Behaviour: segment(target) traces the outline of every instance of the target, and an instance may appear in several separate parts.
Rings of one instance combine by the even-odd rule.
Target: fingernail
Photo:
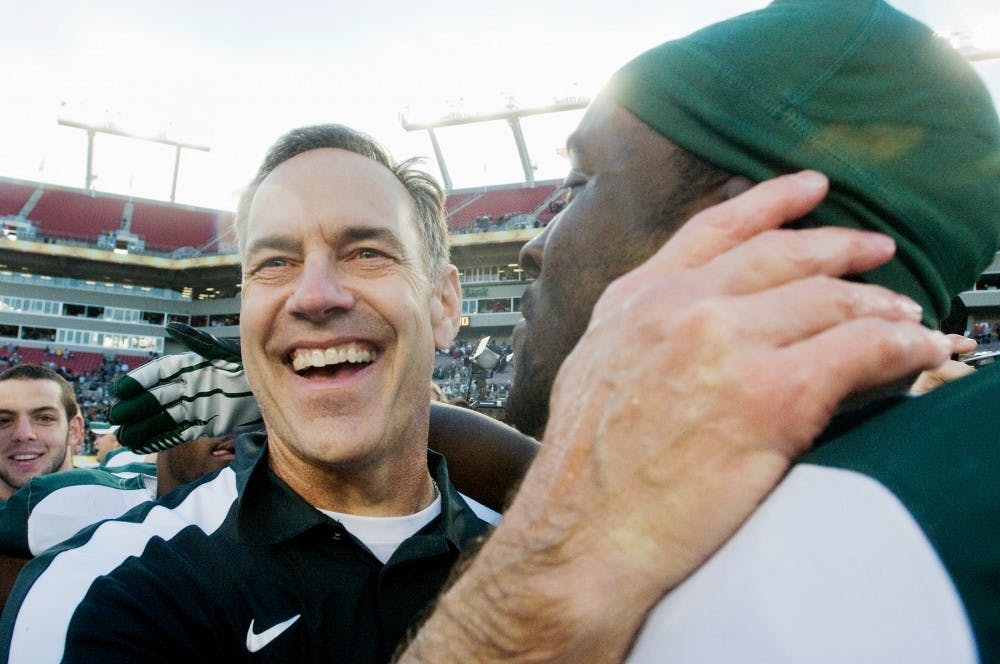
[[[896,243],[892,237],[879,233],[870,233],[867,238],[868,241],[873,249],[876,249],[880,252],[893,254],[895,253]]]
[[[796,173],[794,177],[801,185],[813,190],[817,190],[825,188],[827,184],[827,179],[825,175],[816,171],[808,170]]]

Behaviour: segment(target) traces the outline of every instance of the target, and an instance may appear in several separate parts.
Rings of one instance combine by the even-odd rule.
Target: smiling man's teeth
[[[39,454],[20,454],[12,456],[15,461],[28,461],[33,460],[39,456]]]
[[[293,369],[297,372],[313,367],[321,367],[334,365],[347,362],[352,363],[367,363],[375,360],[375,351],[362,348],[353,344],[341,347],[331,347],[324,349],[302,349],[294,351],[292,355],[292,361]]]

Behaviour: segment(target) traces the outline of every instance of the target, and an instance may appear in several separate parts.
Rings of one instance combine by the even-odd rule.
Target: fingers
[[[895,242],[886,235],[834,227],[826,227],[817,229],[768,231],[750,239],[743,244],[713,259],[700,269],[711,274],[712,278],[728,293],[737,294],[754,292],[796,280],[818,275],[839,276],[867,271],[890,260],[895,250]]]
[[[775,346],[786,346],[808,338],[841,324],[861,318],[879,318],[890,321],[906,321],[921,323],[922,309],[909,298],[880,286],[827,277],[814,277],[796,281],[750,295],[725,299],[726,324],[740,331],[741,336],[749,340],[763,341]],[[867,343],[862,338],[855,343]],[[754,321],[752,326],[745,324]]]
[[[952,345],[952,354],[963,354],[972,352],[977,348],[978,344],[976,340],[957,334],[948,334],[947,337]]]
[[[923,370],[937,366],[949,358],[951,343],[939,332],[908,321],[891,321],[875,318],[862,318],[838,325],[784,349],[793,366],[798,366],[809,375],[817,376],[816,380],[805,381],[803,398],[812,399],[825,413],[832,413],[838,404],[851,394],[872,389],[910,377]]]
[[[203,369],[210,365],[203,357],[193,352],[187,352],[182,354],[162,356],[135,369],[118,381],[115,388],[115,397],[121,400],[130,399],[149,389],[182,379],[184,374]]]
[[[208,359],[239,363],[241,362],[241,351],[237,342],[219,338],[182,323],[172,322],[167,325],[166,330],[169,335],[187,348]]]
[[[757,185],[748,191],[730,200],[702,211],[690,220],[666,243],[652,260],[662,269],[673,270],[690,268],[699,266],[763,231],[774,229],[805,215],[818,205],[828,191],[828,182],[825,176],[815,171],[803,171],[796,174],[777,177]]]
[[[931,370],[922,372],[910,389],[910,393],[914,395],[923,394],[942,385],[974,373],[975,369],[966,363],[954,360],[949,360]]]

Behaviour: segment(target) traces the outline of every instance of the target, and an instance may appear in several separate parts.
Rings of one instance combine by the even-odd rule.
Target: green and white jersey
[[[691,577],[663,599],[651,613],[630,656],[630,662],[926,662],[1000,662],[1000,416],[1000,367],[990,367],[918,398],[901,398],[835,420],[811,453],[805,455],[734,537]]]
[[[462,497],[449,480],[444,458],[428,452],[428,469],[440,490],[437,515],[403,540],[385,563],[365,541],[380,536],[372,527],[361,533],[316,509],[284,483],[269,467],[264,434],[249,434],[239,438],[234,463],[112,520],[87,528],[65,543],[44,552],[24,566],[0,620],[0,662],[70,662],[111,664],[153,661],[278,662],[387,662],[439,593],[460,555],[474,548],[500,515]]]
[[[103,462],[100,467],[108,469],[116,469],[127,466],[144,463],[147,455],[134,452],[127,448],[121,447],[110,451],[106,454]]]
[[[139,504],[156,499],[156,464],[131,464],[117,469],[98,468],[90,469],[74,469],[35,477],[12,495],[0,509],[0,552],[21,557],[31,557],[71,537],[83,528],[106,519],[117,518]]]

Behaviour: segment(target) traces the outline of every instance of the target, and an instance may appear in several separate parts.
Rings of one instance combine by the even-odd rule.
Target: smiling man
[[[443,458],[427,450],[430,403],[427,390],[436,347],[447,348],[457,328],[461,301],[456,269],[449,262],[441,192],[433,180],[407,163],[397,165],[367,136],[330,124],[292,131],[274,145],[240,204],[236,225],[244,276],[241,309],[241,342],[246,374],[263,414],[265,432],[241,437],[233,465],[125,517],[82,532],[57,552],[47,552],[26,568],[4,615],[2,628],[8,661],[133,661],[140,659],[311,661],[386,661],[442,586],[458,556],[487,531],[496,514],[461,497],[450,482]]]
[[[306,152],[279,165],[259,186],[240,232],[244,277],[241,312],[241,346],[247,374],[267,424],[270,461],[273,471],[315,507],[372,516],[396,516],[421,510],[434,500],[436,492],[425,461],[429,407],[426,385],[432,370],[434,345],[446,348],[455,332],[460,296],[456,269],[448,264],[444,234],[422,238],[414,198],[388,168],[368,157],[344,150],[323,149]],[[424,179],[412,181],[434,202],[437,192]]]
[[[51,369],[38,365],[19,365],[0,373],[0,499],[5,500],[14,492],[34,477],[72,468],[72,450],[83,440],[84,426],[72,388],[64,379]]]

